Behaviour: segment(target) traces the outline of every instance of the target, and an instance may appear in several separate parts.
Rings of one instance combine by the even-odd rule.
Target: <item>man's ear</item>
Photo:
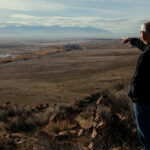
[[[143,31],[141,31],[141,36],[144,41],[145,39],[145,32]]]
[[[142,38],[145,34],[144,31],[141,31]]]

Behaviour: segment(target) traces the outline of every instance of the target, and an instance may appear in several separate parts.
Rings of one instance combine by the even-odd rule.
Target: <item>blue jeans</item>
[[[134,104],[134,109],[136,122],[138,135],[141,142],[144,147],[144,150],[150,150],[150,105],[144,105],[138,104]]]

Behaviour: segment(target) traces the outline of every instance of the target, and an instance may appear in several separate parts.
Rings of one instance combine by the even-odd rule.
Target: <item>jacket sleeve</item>
[[[130,40],[130,44],[135,47],[142,51],[144,51],[146,46],[140,39],[136,38],[131,38]]]

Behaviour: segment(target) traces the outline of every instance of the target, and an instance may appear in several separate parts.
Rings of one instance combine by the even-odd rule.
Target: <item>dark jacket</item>
[[[150,44],[145,45],[141,40],[136,38],[132,38],[130,41],[131,45],[132,45],[143,51],[143,52],[139,57],[137,61],[137,63],[135,71],[132,79],[131,82],[129,90],[128,95],[134,103],[145,104],[150,104]]]

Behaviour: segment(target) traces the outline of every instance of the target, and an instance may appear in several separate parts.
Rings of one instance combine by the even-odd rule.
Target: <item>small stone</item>
[[[88,147],[90,150],[93,150],[94,146],[93,142],[92,144],[91,142]]]
[[[95,138],[97,135],[96,129],[94,127],[92,134],[91,133],[91,138]]]
[[[100,103],[103,99],[102,95],[100,98],[96,103],[96,105],[99,105]]]
[[[16,142],[16,144],[20,144],[25,143],[25,140],[21,139],[21,140]]]
[[[64,136],[68,135],[68,132],[66,131],[62,132],[60,132],[59,135]]]
[[[43,104],[43,108],[45,108],[49,107],[49,104]]]
[[[14,138],[16,139],[13,141],[18,142],[20,141],[20,138]]]
[[[78,133],[78,137],[79,136],[83,135],[83,129],[80,129]]]
[[[15,138],[23,138],[25,136],[23,134],[19,133],[12,133],[10,136],[10,137]]]
[[[100,128],[105,126],[106,124],[106,122],[105,121],[101,121],[97,126],[97,128]]]
[[[67,131],[62,131],[64,132],[60,132],[55,138],[55,140],[63,140],[68,138],[69,136],[69,132]]]
[[[97,126],[97,122],[94,122],[93,125],[93,127],[96,127]]]

